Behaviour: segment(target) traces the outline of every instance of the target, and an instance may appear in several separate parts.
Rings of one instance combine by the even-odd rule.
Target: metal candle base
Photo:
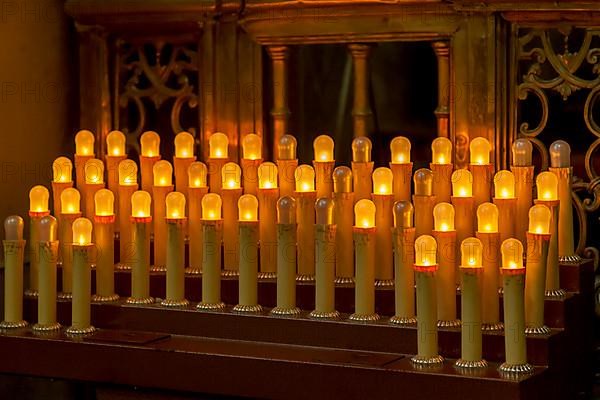
[[[258,279],[261,280],[270,280],[278,278],[276,272],[258,272]]]
[[[416,325],[417,319],[416,321],[416,317],[406,317],[394,316],[390,318],[389,322],[392,324],[404,326],[412,325]]]
[[[354,284],[354,278],[352,277],[336,277],[334,281],[335,284],[345,285],[348,284]]]
[[[221,310],[225,308],[225,304],[223,302],[213,303],[209,303],[201,302],[197,304],[196,308],[199,310],[209,311],[214,310]]]
[[[20,321],[11,322],[5,321],[0,322],[0,329],[12,329],[23,328],[27,326],[28,326],[28,322],[24,320]]]
[[[130,271],[131,269],[131,265],[122,263],[117,263],[115,266],[115,270],[122,271]]]
[[[201,270],[202,269],[198,268],[189,267],[185,269],[185,274],[190,275],[201,275]]]
[[[58,299],[63,300],[71,300],[72,298],[72,293],[70,292],[62,292],[57,295],[57,297]]]
[[[150,268],[150,272],[166,272],[166,266],[162,265],[159,266],[153,265]]]
[[[566,295],[566,291],[562,289],[556,289],[554,290],[546,290],[545,293],[545,298],[550,299],[563,299]]]
[[[32,330],[35,332],[49,332],[56,331],[60,330],[61,326],[60,323],[56,322],[57,323],[43,324],[36,324],[32,326]]]
[[[237,270],[228,270],[226,269],[221,271],[221,276],[224,277],[238,277],[239,275],[239,271]]]
[[[299,282],[314,282],[315,280],[315,275],[309,274],[298,274],[296,277],[296,281]]]
[[[282,307],[276,307],[271,310],[270,314],[277,316],[291,316],[300,314],[301,310],[297,307],[288,307],[290,308]]]
[[[583,260],[582,259],[579,255],[573,254],[574,255],[560,256],[559,257],[559,261],[560,263],[569,264],[577,264],[581,262]]]
[[[188,300],[187,299],[179,300],[174,300],[164,299],[160,304],[161,306],[166,307],[176,308],[177,307],[185,307],[189,305],[190,304]]]
[[[24,296],[30,298],[37,298],[39,294],[37,290],[33,290],[29,289],[24,292]]]
[[[526,327],[525,330],[525,334],[532,335],[546,335],[550,333],[551,331],[546,325],[539,327]]]
[[[380,317],[377,313],[371,314],[359,314],[355,313],[349,316],[349,320],[355,321],[358,322],[373,322],[377,321],[381,318]]]
[[[461,325],[461,320],[457,319],[453,320],[438,320],[437,323],[437,327],[441,328],[456,327],[460,327]]]
[[[101,303],[118,301],[117,300],[121,297],[117,294],[115,294],[107,296],[102,296],[96,294],[92,296],[92,302]]]
[[[482,331],[486,331],[490,332],[495,331],[502,331],[504,330],[504,326],[503,323],[499,322],[497,323],[483,323],[482,326]]]
[[[440,365],[442,364],[444,360],[442,356],[438,355],[429,357],[416,355],[411,358],[411,362],[417,366],[435,366]]]
[[[456,361],[455,366],[458,368],[472,369],[477,368],[484,368],[488,366],[488,365],[487,361],[482,359],[483,360],[472,361],[460,359]]]
[[[85,335],[94,333],[96,331],[96,327],[90,326],[82,328],[77,328],[72,326],[68,328],[67,327],[66,333],[69,335]]]
[[[233,309],[234,312],[239,313],[257,313],[262,312],[263,309],[261,305],[245,305],[237,304]]]
[[[136,305],[142,305],[153,304],[154,302],[154,298],[150,297],[140,298],[129,297],[126,301],[127,304]]]
[[[375,282],[375,287],[392,287],[395,285],[395,281],[392,279],[387,280],[382,280],[376,279]]]
[[[500,365],[499,370],[500,372],[508,374],[528,374],[533,372],[534,371],[533,366],[527,363],[521,364],[512,364],[504,363]]]
[[[313,310],[309,315],[309,317],[317,319],[339,319],[340,315],[341,314],[337,311],[326,312],[322,312],[315,310]]]

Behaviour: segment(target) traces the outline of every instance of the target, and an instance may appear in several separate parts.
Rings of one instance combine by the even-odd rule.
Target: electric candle
[[[59,215],[60,222],[59,227],[59,242],[62,265],[62,291],[59,295],[59,298],[70,299],[72,291],[72,265],[73,261],[72,256],[72,225],[74,221],[82,216],[80,209],[80,194],[78,190],[74,188],[66,188],[61,195],[61,212]]]
[[[353,180],[354,194],[354,201],[355,203],[362,199],[369,199],[370,197],[372,186],[371,178],[374,166],[374,164],[371,159],[372,143],[367,137],[357,137],[352,142],[352,164],[351,162]]]
[[[242,155],[241,162],[243,181],[243,189],[245,194],[251,194],[255,196],[257,195],[257,188],[259,184],[258,169],[259,166],[262,162],[262,138],[256,134],[246,134],[242,141]]]
[[[189,165],[188,172],[189,185],[188,192],[188,205],[189,211],[188,228],[189,242],[188,246],[189,256],[189,268],[185,271],[192,274],[199,274],[201,271],[203,254],[202,233],[202,226],[200,221],[202,217],[201,204],[202,198],[208,193],[207,178],[208,168],[203,162],[195,162]]]
[[[373,187],[372,199],[376,207],[376,229],[375,252],[375,272],[376,286],[390,286],[394,285],[392,238],[390,234],[392,223],[392,208],[394,195],[392,193],[393,173],[389,168],[381,167],[374,170],[372,175]]]
[[[394,201],[409,200],[411,199],[411,187],[412,163],[410,158],[411,142],[405,137],[400,136],[395,138],[390,142],[391,158],[390,167],[393,174],[393,187]]]
[[[87,218],[93,218],[94,214],[94,197],[96,192],[105,187],[104,176],[104,163],[98,159],[90,159],[85,164],[85,183],[83,186],[81,193],[83,196],[81,200],[83,208],[84,216]]]
[[[223,133],[218,132],[213,134],[209,138],[209,158],[207,163],[209,179],[209,187],[211,192],[220,194],[222,186],[222,174],[221,172],[224,166],[228,161],[228,149],[229,141],[227,136]]]
[[[146,191],[150,193],[152,191],[153,181],[153,168],[155,163],[160,160],[160,137],[155,131],[147,131],[142,134],[140,138],[141,154],[139,158],[140,162],[141,176],[141,182],[142,190]]]
[[[441,202],[450,202],[451,198],[451,176],[453,171],[452,156],[452,142],[447,138],[443,137],[439,137],[434,139],[431,146],[432,154],[432,161],[430,164],[430,169],[432,170],[434,183],[433,188],[433,193],[436,197],[436,201]]]
[[[74,158],[76,178],[76,185],[79,190],[82,190],[85,180],[85,166],[86,162],[94,157],[94,146],[95,138],[93,133],[88,130],[80,130],[75,136],[75,142],[76,150]]]
[[[46,332],[60,329],[60,325],[57,321],[56,314],[57,284],[57,266],[58,250],[57,221],[55,217],[49,215],[42,218],[40,222],[40,249],[38,310],[38,322],[32,328],[34,332]]]
[[[0,324],[0,328],[4,329],[13,328],[21,328],[27,326],[27,322],[23,318],[23,272],[25,241],[23,237],[24,222],[20,216],[13,215],[6,218],[4,222],[5,238],[3,241],[4,257],[4,319]]]
[[[119,260],[118,269],[131,269],[131,259],[133,256],[134,240],[131,219],[131,197],[134,192],[138,190],[137,174],[138,170],[137,164],[132,160],[124,160],[119,163],[118,210],[119,232]]]
[[[438,327],[451,327],[460,326],[460,321],[456,316],[456,291],[457,269],[455,257],[456,255],[456,246],[455,213],[454,208],[451,204],[442,202],[437,204],[433,209],[434,225],[433,235],[437,242],[439,269],[437,275],[437,305]]]
[[[332,138],[326,135],[320,135],[313,141],[314,155],[313,165],[315,170],[316,178],[316,187],[317,197],[330,197],[333,189],[332,173],[335,165],[334,158],[334,142]]]
[[[61,201],[60,203],[61,194],[64,190],[73,186],[72,175],[72,168],[73,168],[71,160],[65,157],[59,157],[54,160],[52,167],[53,171],[52,189],[53,195],[53,207],[54,215],[59,215],[61,211]]]
[[[153,168],[154,184],[152,188],[153,210],[153,219],[152,217],[154,238],[153,242],[154,260],[153,271],[165,271],[166,261],[166,237],[167,233],[166,216],[166,196],[175,189],[172,183],[173,167],[167,160],[160,160],[155,163]]]
[[[187,197],[189,184],[188,175],[188,168],[196,159],[194,152],[195,141],[193,136],[187,132],[179,132],[175,137],[174,141],[175,149],[175,155],[173,159],[173,163],[175,176],[175,190],[182,193]]]
[[[451,177],[452,187],[452,193],[451,202],[455,209],[455,218],[456,240],[459,244],[468,237],[474,236],[474,216],[476,208],[474,206],[474,199],[472,193],[473,176],[470,171],[466,169],[460,169],[453,172]]]
[[[546,277],[546,267],[550,235],[550,228],[552,217],[551,211],[547,206],[540,204],[536,204],[530,208],[529,215],[529,228],[527,234],[527,258],[526,264],[527,272],[525,278],[525,332],[532,334],[546,334],[550,332],[549,328],[544,325],[544,300]]]
[[[236,312],[253,313],[262,311],[262,307],[258,303],[258,237],[258,200],[254,195],[248,194],[243,194],[238,201],[239,234],[240,242],[239,267],[239,303],[232,309]]]
[[[300,309],[296,305],[296,289],[295,285],[296,273],[296,207],[294,197],[284,196],[279,199],[277,203],[277,213],[278,217],[277,230],[277,306],[271,310],[271,314],[278,315],[295,315],[300,313]]]
[[[482,368],[487,366],[487,362],[482,357],[482,312],[481,307],[483,264],[482,266],[483,244],[478,238],[471,237],[464,240],[461,244],[461,317],[462,321],[461,340],[461,358],[456,361],[456,366],[460,368]]]
[[[276,244],[277,238],[276,226],[277,220],[276,207],[279,196],[279,190],[277,186],[278,169],[276,165],[270,162],[265,162],[260,165],[258,169],[258,176],[259,182],[258,195],[260,211],[259,229],[260,257],[260,269],[259,278],[275,278],[277,269],[277,248]]]
[[[333,177],[334,220],[336,224],[336,237],[335,256],[336,278],[335,283],[354,283],[354,255],[352,251],[347,251],[348,244],[352,242],[353,209],[354,199],[354,194],[352,191],[352,173],[351,169],[345,166],[341,166],[334,169]]]
[[[505,170],[499,170],[494,177],[494,194],[493,203],[497,206],[499,214],[499,228],[500,240],[501,242],[515,235],[514,229],[515,225],[517,199],[515,197],[515,176],[511,171]]]
[[[183,193],[179,192],[172,192],[167,195],[165,200],[166,206],[167,240],[166,279],[166,298],[161,302],[161,306],[172,307],[188,306],[189,301],[185,299],[185,288],[184,290],[185,270],[184,225],[186,218],[185,214],[186,204],[186,199]]]
[[[548,253],[546,273],[546,281],[545,296],[551,298],[561,298],[565,296],[566,292],[562,289],[560,289],[558,253],[558,227],[559,211],[558,188],[558,180],[555,174],[551,172],[542,172],[537,177],[536,182],[538,198],[534,204],[541,204],[546,206],[551,210],[552,217],[550,229],[550,237],[548,249]]]
[[[222,172],[222,187],[221,194],[223,205],[223,231],[224,265],[223,276],[237,276],[239,268],[239,229],[237,216],[238,212],[237,202],[242,194],[241,181],[241,176],[242,172],[238,164],[231,162],[227,162],[223,167]]]
[[[221,299],[221,257],[222,225],[223,221],[221,217],[222,201],[220,196],[215,193],[208,193],[202,199],[202,217],[203,241],[202,278],[202,299],[197,308],[203,310],[210,310],[221,309],[225,306]]]
[[[472,187],[474,203],[474,207],[478,206],[482,203],[490,201],[491,185],[492,177],[494,166],[489,162],[491,147],[490,143],[486,138],[478,137],[471,141],[470,146],[470,162],[469,169],[473,176]]]
[[[155,300],[149,295],[150,255],[150,225],[152,221],[151,208],[152,198],[148,192],[142,191],[135,191],[131,197],[131,222],[133,223],[134,251],[135,256],[131,261],[131,297],[127,299],[127,303],[132,304],[151,304]]]
[[[363,322],[375,321],[379,319],[379,315],[375,311],[375,239],[376,229],[375,224],[376,206],[371,200],[363,199],[357,202],[354,207],[354,218],[355,224],[353,228],[353,232],[355,251],[355,311],[348,319]]]
[[[30,205],[29,210],[30,223],[29,254],[30,265],[29,276],[29,287],[25,294],[33,297],[37,296],[38,285],[39,249],[39,227],[41,219],[50,213],[48,207],[49,193],[46,187],[38,185],[32,188],[29,193],[29,201]]]
[[[309,315],[314,318],[338,318],[340,313],[335,310],[335,257],[331,256],[335,249],[336,226],[334,223],[334,200],[330,198],[320,198],[316,201],[315,208],[316,213],[315,236],[316,243],[315,260],[315,270],[316,274],[315,283],[315,309]]]
[[[438,267],[436,258],[437,248],[436,240],[432,236],[426,235],[421,235],[415,241],[415,264],[414,264],[416,287],[417,333],[417,355],[411,358],[412,362],[417,365],[434,365],[442,363],[443,359],[438,353],[438,345],[436,284],[435,273]]]
[[[482,326],[483,330],[493,331],[502,330],[504,325],[500,322],[499,309],[499,302],[498,289],[499,285],[498,250],[499,246],[498,219],[498,209],[496,205],[491,203],[482,203],[477,209],[477,222],[478,226],[476,236],[482,243],[483,247],[483,273],[482,296]]]
[[[116,203],[118,204],[119,190],[118,192],[119,180],[119,166],[120,162],[127,158],[125,147],[126,141],[126,136],[121,132],[116,130],[108,133],[106,138],[107,152],[106,159],[107,181],[108,189],[114,193]]]
[[[559,261],[566,263],[578,263],[581,259],[575,252],[573,222],[573,211],[571,194],[572,178],[572,168],[570,165],[570,148],[569,144],[561,140],[553,142],[549,149],[551,168],[548,169],[558,177],[558,196],[560,204],[559,210],[558,231],[558,249]]]
[[[415,216],[416,237],[426,234],[430,234],[432,232],[434,224],[433,217],[433,210],[436,200],[432,193],[433,177],[431,170],[423,168],[416,171],[413,178],[414,182],[415,192],[414,190],[413,200]]]
[[[297,212],[297,243],[298,263],[297,280],[304,281],[314,280],[315,242],[314,230],[315,218],[315,213],[314,206],[316,198],[315,186],[315,171],[310,165],[300,165],[295,172],[296,192],[295,192]]]
[[[527,363],[526,352],[525,322],[524,287],[525,269],[523,266],[523,246],[521,242],[513,237],[504,241],[501,246],[502,262],[501,273],[503,277],[503,294],[505,353],[506,361],[499,368],[500,372],[511,373],[527,373],[533,371],[533,367]]]
[[[74,221],[72,229],[73,257],[73,275],[72,298],[72,322],[70,327],[65,331],[69,334],[76,335],[93,333],[95,329],[91,324],[91,265],[94,247],[92,241],[92,222],[86,218],[79,218]]]
[[[116,218],[114,212],[114,195],[109,189],[100,189],[95,196],[95,214],[94,223],[95,239],[97,251],[96,270],[96,293],[91,300],[97,302],[108,302],[117,300],[120,297],[115,293],[114,286],[114,225]]]
[[[517,200],[514,231],[515,237],[523,243],[526,243],[526,233],[528,226],[528,215],[529,209],[532,205],[532,189],[534,173],[534,167],[532,164],[532,152],[533,148],[531,143],[528,139],[522,138],[514,141],[512,145],[512,161],[511,170],[515,176],[515,196]]]
[[[279,175],[280,197],[289,196],[293,196],[295,191],[295,181],[294,174],[298,164],[297,155],[296,157],[297,141],[292,135],[283,135],[280,139],[277,145],[277,164]]]
[[[392,232],[394,247],[395,302],[395,314],[390,320],[391,323],[402,325],[416,324],[415,311],[414,286],[414,276],[413,267],[415,259],[414,251],[415,231],[413,221],[414,209],[412,205],[409,201],[401,201],[395,203],[393,208],[394,224]]]

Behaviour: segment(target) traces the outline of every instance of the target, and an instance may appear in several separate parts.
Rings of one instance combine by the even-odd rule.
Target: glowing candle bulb
[[[501,170],[496,173],[494,177],[494,181],[495,197],[503,199],[510,199],[515,198],[515,178],[514,174],[510,171],[506,170]]]
[[[546,235],[550,233],[550,223],[552,218],[552,214],[549,208],[545,205],[540,204],[536,204],[530,208],[529,213],[529,232],[537,234],[541,234]]]
[[[392,162],[402,164],[411,162],[410,154],[411,148],[411,143],[408,138],[402,136],[398,136],[393,139],[390,144],[391,156]]]
[[[104,164],[101,160],[97,159],[89,159],[85,164],[85,184],[104,184]]]
[[[501,248],[502,264],[502,268],[511,269],[516,269],[523,268],[523,247],[522,243],[518,240],[513,238],[509,238],[502,242]]]
[[[513,163],[512,165],[520,167],[525,166],[532,166],[532,155],[533,147],[529,139],[518,139],[513,142],[511,149],[512,149]]]
[[[270,162],[263,162],[258,169],[259,189],[270,189],[277,188],[278,184],[278,171],[277,167],[274,163]]]
[[[127,159],[120,162],[118,167],[119,179],[119,184],[127,186],[132,185],[137,185],[137,178],[138,168],[136,163],[132,160]]]
[[[452,142],[447,138],[443,137],[439,137],[434,139],[431,146],[432,152],[432,160],[433,164],[450,164],[452,159],[451,155],[452,153]]]
[[[294,174],[297,192],[310,192],[315,190],[315,172],[313,168],[309,165],[304,164],[297,167]]]
[[[90,156],[94,154],[94,144],[95,138],[93,133],[88,130],[81,130],[76,134],[75,139],[76,151],[76,155],[81,156]]]
[[[437,242],[432,236],[428,235],[420,235],[415,241],[415,266],[432,266],[437,264],[437,260],[436,256],[437,250]]]
[[[114,215],[114,202],[115,198],[113,192],[107,189],[101,189],[96,192],[94,197],[95,203],[95,216],[110,216]]]
[[[151,216],[151,196],[148,192],[144,191],[137,191],[132,194],[131,198],[131,202],[132,216],[136,218],[147,218]]]
[[[279,140],[277,148],[277,154],[278,160],[294,160],[297,158],[296,154],[297,146],[297,142],[295,137],[291,135],[283,135]]]
[[[154,186],[172,186],[172,179],[173,169],[172,164],[165,160],[160,160],[154,164],[153,169],[154,182]]]
[[[372,175],[373,187],[373,193],[378,194],[392,194],[393,172],[388,168],[384,167],[380,167],[374,170]]]
[[[48,212],[49,210],[48,206],[49,196],[49,192],[47,188],[41,185],[37,185],[32,188],[29,193],[29,211],[38,213],[41,212]]]
[[[466,267],[482,267],[483,253],[483,246],[482,242],[478,239],[473,237],[469,237],[461,242],[461,266]]]
[[[78,190],[74,188],[66,188],[61,194],[61,213],[66,214],[75,214],[80,213],[80,194]]]
[[[375,218],[376,208],[374,203],[370,200],[366,199],[362,199],[357,202],[354,207],[355,221],[355,226],[362,228],[371,228],[375,226]]]
[[[490,155],[491,147],[490,142],[486,139],[482,137],[477,137],[471,141],[470,146],[470,163],[477,165],[485,165],[489,164]]]
[[[208,193],[203,197],[201,202],[202,206],[202,218],[206,220],[217,220],[221,219],[221,214],[222,202],[221,198],[218,194],[212,193]]]
[[[112,131],[107,135],[106,140],[108,155],[111,156],[121,156],[125,155],[125,150],[126,136],[120,131],[116,130]]]
[[[184,158],[190,158],[194,156],[194,137],[190,133],[186,132],[181,132],[176,135],[174,140],[175,150],[175,157]]]
[[[313,140],[314,158],[315,161],[328,162],[334,161],[334,141],[330,136],[326,135],[321,135]]]
[[[454,230],[454,226],[455,212],[454,207],[448,203],[443,202],[437,204],[433,210],[435,231],[445,232]]]
[[[227,135],[218,132],[213,134],[209,138],[209,157],[217,159],[224,159],[228,158],[228,149],[229,141]]]
[[[498,209],[496,205],[492,203],[486,202],[478,206],[477,210],[478,232],[483,232],[494,233],[498,232]]]
[[[239,189],[241,186],[241,169],[239,165],[233,162],[227,162],[223,167],[221,171],[222,179],[222,187],[226,189]]]
[[[72,172],[73,166],[71,160],[65,157],[59,157],[55,159],[52,166],[53,170],[53,182],[59,182],[63,183],[72,182]]]
[[[170,192],[166,197],[165,204],[166,202],[166,214],[167,218],[172,219],[180,219],[185,218],[185,212],[186,198],[182,193],[178,192]]]
[[[460,169],[453,172],[451,177],[452,185],[453,197],[472,197],[472,189],[473,177],[470,171],[466,169]]]
[[[557,140],[551,144],[549,149],[551,166],[554,168],[565,168],[570,167],[570,156],[571,152],[570,145],[566,142],[562,140]]]
[[[262,158],[262,138],[258,135],[253,133],[245,135],[242,141],[242,158],[250,160],[258,160]]]
[[[72,229],[73,233],[73,243],[83,246],[91,244],[92,232],[93,227],[92,223],[89,219],[85,218],[77,218],[73,223]]]
[[[203,188],[207,186],[207,176],[208,170],[206,164],[198,161],[191,164],[188,169],[188,173],[189,187],[192,188]]]
[[[538,199],[553,201],[558,200],[558,179],[555,173],[545,171],[547,172],[542,172],[537,176],[536,181]]]
[[[152,131],[147,131],[142,134],[140,138],[141,152],[142,156],[147,157],[157,157],[160,153],[160,136],[156,132]]]
[[[240,221],[258,221],[258,202],[257,198],[253,195],[249,194],[245,194],[240,197],[238,201],[238,215]]]

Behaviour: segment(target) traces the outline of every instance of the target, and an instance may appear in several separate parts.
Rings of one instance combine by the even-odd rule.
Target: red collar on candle
[[[131,222],[136,223],[149,223],[152,221],[152,217],[151,216],[145,217],[139,217],[131,216],[130,218]]]
[[[167,223],[182,225],[184,224],[184,223],[187,219],[186,217],[180,218],[170,218],[166,217],[165,219]]]
[[[413,269],[417,272],[436,272],[438,269],[438,264],[428,265],[429,266],[424,266],[413,264]]]
[[[29,211],[29,216],[32,217],[42,217],[46,216],[50,214],[50,213],[49,209],[48,211]]]
[[[97,223],[107,224],[114,223],[116,219],[115,215],[113,214],[114,215],[98,216],[99,215],[94,216],[94,221]]]
[[[525,274],[525,268],[523,267],[519,268],[500,268],[501,274],[504,275],[510,275],[508,276],[516,275],[520,275]]]
[[[535,239],[539,239],[547,241],[551,238],[551,234],[550,233],[546,234],[542,234],[531,232],[527,232],[526,234],[528,238]]]

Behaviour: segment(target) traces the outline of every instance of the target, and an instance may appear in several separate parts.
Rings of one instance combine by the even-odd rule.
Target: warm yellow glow
[[[523,268],[523,247],[522,243],[518,240],[514,238],[511,238],[504,240],[501,246],[502,264],[502,268],[516,269],[517,268]]]
[[[194,156],[194,137],[190,133],[186,132],[179,132],[175,137],[174,141],[175,149],[175,157],[182,158],[190,158]]]
[[[470,171],[466,169],[458,169],[452,173],[451,179],[453,196],[458,197],[472,197],[472,185],[473,179],[472,175]]]
[[[355,204],[354,208],[355,222],[355,226],[361,228],[374,228],[375,224],[376,205],[370,200],[366,199],[361,199]]]
[[[228,146],[229,142],[226,134],[218,132],[213,134],[209,138],[209,157],[217,159],[224,159],[228,158]]]
[[[353,140],[351,145],[352,149],[352,162],[371,162],[372,143],[369,138],[362,136],[364,137],[358,137]]]
[[[160,153],[160,136],[156,132],[152,131],[147,131],[142,134],[140,140],[141,150],[142,156],[149,157],[157,157]]]
[[[494,194],[495,198],[504,199],[511,199],[515,197],[515,177],[513,173],[508,170],[500,170],[495,174],[494,179]]]
[[[551,211],[547,206],[540,204],[536,204],[530,208],[528,213],[529,219],[529,232],[537,234],[550,234],[550,225],[552,217]]]
[[[194,188],[199,188],[207,186],[207,175],[208,171],[207,166],[203,163],[198,161],[190,164],[188,168],[188,181],[189,187]]]
[[[478,239],[474,237],[470,237],[463,240],[461,244],[461,265],[467,267],[482,267],[482,263],[483,247],[482,242]]]
[[[94,196],[95,206],[95,215],[100,216],[110,216],[114,215],[114,196],[113,192],[107,189],[101,189],[96,192]]]
[[[485,165],[489,164],[490,155],[491,147],[490,142],[486,139],[482,137],[477,137],[471,141],[470,146],[470,164]]]
[[[259,165],[258,169],[259,189],[269,189],[278,187],[278,168],[274,163],[270,162],[264,162]]]
[[[249,160],[257,160],[262,158],[262,138],[258,135],[253,133],[245,135],[242,141],[242,158]]]
[[[137,179],[138,169],[137,165],[134,160],[126,159],[120,162],[118,166],[119,184],[124,186],[135,185],[137,184]]]
[[[202,218],[206,220],[217,220],[221,219],[221,214],[222,202],[221,198],[218,194],[214,193],[209,193],[203,196],[201,203],[202,209]]]
[[[172,184],[173,167],[172,167],[171,163],[165,160],[161,160],[156,162],[153,166],[153,178],[154,186],[171,186]]]
[[[126,136],[120,131],[116,130],[112,131],[107,135],[106,140],[108,155],[111,156],[121,156],[125,155],[125,150]]]
[[[73,188],[68,188],[61,192],[61,214],[75,214],[80,213],[80,193],[77,189]]]
[[[549,201],[553,201],[558,200],[558,179],[555,173],[546,171],[539,174],[536,179],[537,195],[538,199]]]
[[[448,231],[452,231],[456,228],[454,226],[455,215],[455,211],[453,205],[445,202],[441,202],[436,205],[433,210],[434,222],[434,230],[443,232]]]
[[[283,135],[279,140],[277,148],[277,159],[282,160],[293,160],[297,158],[296,152],[297,146],[297,142],[295,138],[291,135]]]
[[[29,211],[34,212],[45,212],[49,211],[48,205],[49,197],[49,192],[47,188],[41,185],[37,185],[32,188],[29,193]]]
[[[299,166],[295,170],[294,174],[295,180],[295,187],[297,192],[310,192],[315,190],[315,173],[313,168],[309,165],[304,164]]]
[[[289,196],[285,196],[280,198],[277,202],[277,213],[278,223],[283,224],[296,224],[296,208],[295,199]]]
[[[570,158],[571,152],[570,145],[566,142],[562,140],[557,140],[550,145],[549,150],[550,156],[551,166],[557,168],[563,168],[570,167]]]
[[[334,141],[330,136],[326,135],[320,135],[314,139],[313,143],[314,155],[314,161],[329,162],[334,161]]]
[[[183,193],[177,192],[170,192],[166,197],[165,201],[166,205],[166,212],[167,218],[176,219],[185,218],[186,199]]]
[[[372,175],[373,187],[373,193],[376,194],[384,194],[382,195],[392,194],[393,173],[392,173],[391,169],[384,167],[380,167],[374,170]]]
[[[513,159],[512,160],[512,165],[517,166],[532,166],[532,155],[533,147],[530,140],[523,138],[514,141],[511,147]]]
[[[66,157],[59,157],[54,160],[52,167],[53,169],[53,182],[60,183],[67,183],[72,182],[72,170],[73,166],[71,160]]]
[[[450,164],[452,159],[452,142],[447,138],[443,137],[439,137],[434,139],[431,146],[432,152],[432,164]]]
[[[85,218],[77,218],[72,225],[73,243],[79,245],[87,245],[91,244],[92,232],[93,227],[92,223],[89,219]]]
[[[233,162],[228,162],[223,166],[221,171],[222,181],[222,187],[226,189],[239,189],[241,186],[241,176],[242,172],[240,166]]]
[[[86,162],[84,167],[85,177],[85,184],[104,184],[104,164],[101,160],[97,159],[91,159]]]
[[[80,130],[75,137],[76,152],[75,154],[79,156],[90,156],[94,155],[94,146],[95,138],[93,133],[88,130]]]
[[[437,259],[436,255],[437,251],[437,242],[432,236],[428,235],[420,235],[415,241],[415,265],[420,266],[431,266],[437,264]]]
[[[146,218],[151,216],[151,196],[148,192],[144,191],[137,191],[132,194],[131,199],[132,212],[132,216],[138,218]]]
[[[476,212],[477,216],[477,222],[478,226],[477,231],[479,232],[494,233],[498,232],[498,222],[499,214],[497,206],[492,203],[486,202],[479,205]]]
[[[391,156],[392,163],[397,163],[402,164],[411,162],[410,155],[411,147],[411,143],[408,138],[401,136],[393,138],[390,144]]]
[[[258,200],[254,195],[250,194],[243,194],[238,200],[238,215],[240,221],[258,221]]]

